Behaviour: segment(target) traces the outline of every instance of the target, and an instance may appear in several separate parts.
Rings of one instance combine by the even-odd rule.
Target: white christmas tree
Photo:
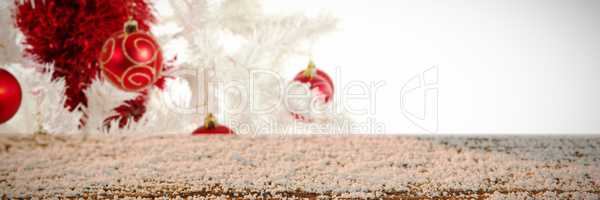
[[[204,116],[210,112],[219,117],[220,122],[231,127],[239,134],[254,133],[349,133],[351,124],[348,117],[329,108],[337,102],[315,101],[320,98],[318,91],[310,91],[308,85],[290,82],[294,78],[280,76],[286,60],[295,55],[306,56],[308,64],[312,44],[319,36],[336,29],[337,20],[333,17],[325,15],[310,18],[300,14],[284,16],[272,16],[264,14],[259,0],[162,0],[153,3],[161,9],[155,9],[158,23],[151,29],[161,44],[166,57],[177,55],[174,69],[163,74],[168,76],[164,90],[153,88],[149,90],[146,113],[136,123],[132,120],[122,129],[115,122],[110,126],[105,126],[104,118],[115,114],[113,109],[127,100],[135,98],[138,94],[121,91],[103,80],[96,80],[85,92],[88,98],[88,106],[69,112],[64,107],[64,80],[50,80],[50,73],[38,73],[39,66],[27,67],[31,61],[22,55],[19,32],[12,24],[11,11],[13,2],[1,1],[0,25],[7,28],[0,30],[0,41],[1,47],[0,65],[7,66],[19,80],[25,93],[21,110],[10,122],[0,126],[0,132],[29,133],[42,129],[50,133],[188,133],[200,126]],[[290,107],[301,108],[303,117],[313,119],[309,122],[301,122],[291,114]],[[299,89],[308,94],[305,98],[286,100],[289,91],[295,92]],[[85,116],[85,127],[80,127],[79,121]],[[36,120],[41,122],[40,126],[28,125]],[[296,66],[300,71],[304,66]],[[237,48],[228,48],[233,44]]]

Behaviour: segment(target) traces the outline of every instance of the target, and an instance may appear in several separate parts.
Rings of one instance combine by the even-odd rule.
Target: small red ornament
[[[129,20],[125,25],[124,31],[116,33],[107,40],[104,45],[100,54],[100,65],[104,76],[117,87],[125,91],[140,91],[154,84],[160,78],[160,74],[162,70],[163,59],[160,47],[152,35],[137,29],[137,22],[133,20]]]
[[[316,66],[313,61],[310,61],[308,67],[304,70],[296,75],[293,81],[299,82],[303,84],[308,84],[311,91],[312,90],[317,89],[317,90],[323,98],[324,103],[328,103],[332,100],[334,92],[334,85],[332,80],[329,75],[322,71],[316,68]],[[310,123],[314,121],[309,117],[299,113],[291,112],[292,117],[297,120]]]
[[[22,95],[22,91],[19,83],[17,79],[10,73],[6,70],[0,68],[0,124],[4,123],[11,119],[18,111],[21,103]]]
[[[225,126],[221,125],[217,123],[215,118],[211,112],[205,119],[204,125],[195,130],[195,131],[191,134],[196,136],[201,135],[226,135],[235,134],[231,129]]]
[[[316,68],[316,65],[311,61],[306,69],[296,75],[294,81],[300,82],[302,83],[309,84],[311,90],[317,88],[318,90],[324,97],[325,102],[329,102],[332,99],[334,91],[334,85],[332,79],[324,72]]]

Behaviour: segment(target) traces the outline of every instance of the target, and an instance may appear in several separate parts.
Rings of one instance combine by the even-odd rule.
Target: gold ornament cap
[[[212,113],[209,113],[206,117],[204,121],[204,127],[208,129],[213,129],[215,128],[217,123],[216,119]]]
[[[127,22],[125,22],[124,27],[124,31],[127,35],[128,34],[134,33],[138,31],[138,22],[131,17],[130,17]]]
[[[314,62],[315,61],[310,60],[308,65],[306,69],[304,71],[304,76],[310,78],[308,79],[312,79],[315,76],[316,72],[316,66]]]

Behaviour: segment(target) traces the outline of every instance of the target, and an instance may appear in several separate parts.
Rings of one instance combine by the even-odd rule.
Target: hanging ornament
[[[316,68],[316,66],[313,61],[310,61],[308,67],[304,70],[297,74],[293,80],[301,83],[308,84],[311,90],[317,89],[319,93],[324,99],[325,102],[329,102],[332,99],[334,91],[334,85],[332,80],[329,75],[322,71]]]
[[[19,83],[17,79],[10,73],[6,70],[0,68],[0,124],[4,123],[11,119],[18,111],[21,103],[22,95],[22,91]]]
[[[192,135],[222,135],[235,134],[231,129],[225,126],[221,125],[218,124],[213,114],[209,113],[205,119],[204,124],[202,127],[200,127],[193,132]]]
[[[135,20],[131,19],[125,23],[123,31],[116,33],[105,42],[100,55],[100,64],[102,71],[106,78],[118,88],[125,91],[140,91],[154,84],[160,77],[163,59],[159,44],[156,41],[154,37],[146,32],[138,30],[138,26]]]
[[[225,126],[221,125],[217,123],[216,119],[212,113],[209,113],[204,121],[204,125],[192,132],[192,135],[224,135],[235,134],[231,129]],[[209,74],[209,69],[205,69],[203,75],[204,73],[204,86],[206,87],[204,91],[204,99],[205,97],[204,109],[207,110],[209,109],[209,85],[210,85],[208,80]],[[215,70],[215,65],[212,65],[212,70]]]
[[[291,107],[290,109],[290,113],[294,119],[305,122],[314,122],[310,115],[322,108],[316,108],[313,106],[320,105],[327,105],[332,100],[334,91],[334,85],[332,79],[324,72],[316,68],[316,66],[313,61],[310,61],[308,67],[304,70],[297,74],[294,80],[296,83],[303,84],[307,85],[310,91],[316,91],[319,98],[320,104],[314,104],[313,99],[311,98],[296,99],[296,101],[289,102]]]

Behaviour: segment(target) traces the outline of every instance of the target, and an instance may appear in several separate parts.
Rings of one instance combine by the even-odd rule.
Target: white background
[[[342,76],[342,82],[336,84],[338,96],[346,83],[355,80],[369,82],[385,81],[386,85],[379,91],[376,102],[355,102],[354,105],[376,104],[373,114],[355,116],[359,122],[372,117],[385,124],[387,133],[417,133],[430,132],[453,133],[600,133],[600,1],[594,0],[493,0],[448,0],[444,1],[358,0],[333,1],[313,0],[294,1],[268,0],[264,7],[271,12],[307,11],[313,13],[327,11],[343,19],[339,32],[318,41],[313,53],[320,67],[337,76]],[[405,83],[433,66],[438,66],[438,127],[435,123],[415,124],[402,115],[400,103],[400,92]],[[407,102],[408,111],[425,114],[423,94],[414,93]],[[291,66],[291,75],[303,67],[306,61],[299,58],[297,66]],[[335,73],[336,67],[341,68],[341,73]]]

